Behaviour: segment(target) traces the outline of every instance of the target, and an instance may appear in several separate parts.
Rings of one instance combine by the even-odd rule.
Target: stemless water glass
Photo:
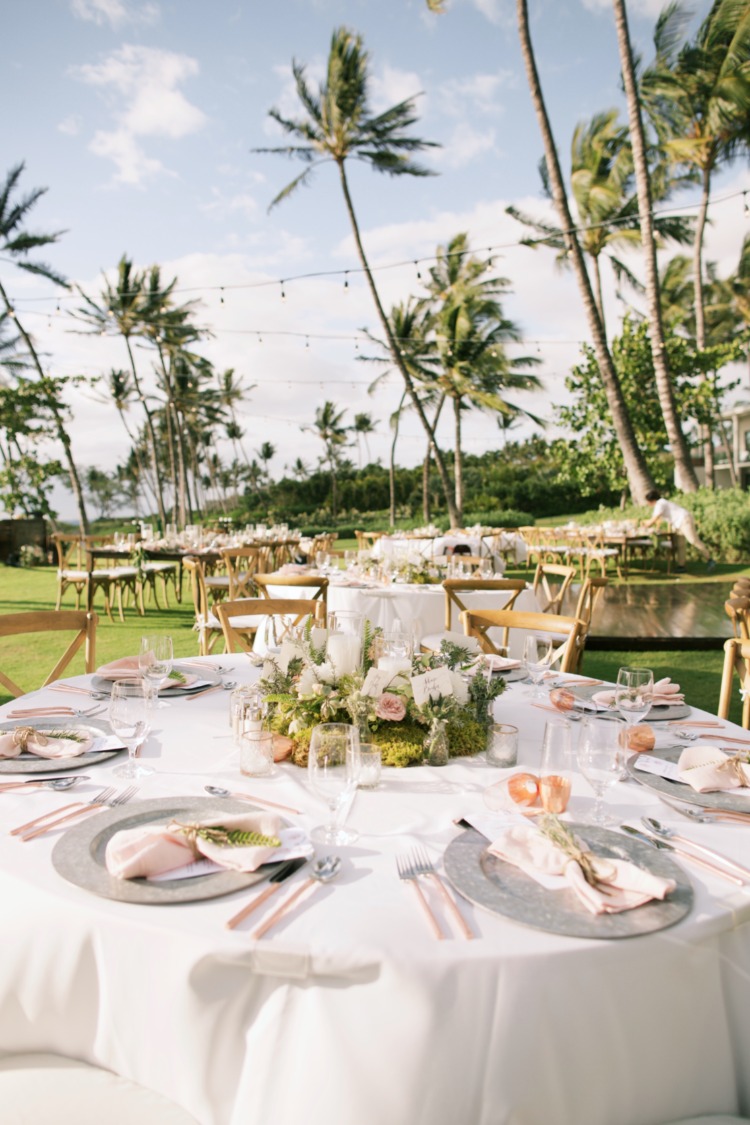
[[[651,708],[653,697],[653,671],[647,668],[633,667],[621,667],[618,672],[617,685],[615,697],[618,710],[629,727],[641,721]]]
[[[148,695],[152,702],[152,706],[159,709],[163,709],[169,705],[158,702],[158,691],[167,679],[172,669],[173,659],[173,644],[171,636],[159,634],[141,636],[139,659],[139,671]]]
[[[540,800],[546,812],[557,814],[564,812],[568,805],[571,789],[573,764],[571,730],[569,722],[560,719],[548,721],[545,725],[542,750],[539,785]]]
[[[136,751],[149,732],[150,699],[147,691],[142,684],[128,680],[113,682],[109,707],[109,723],[114,734],[121,739],[128,751],[129,761],[113,771],[116,776],[133,779],[153,773],[153,769],[142,764],[136,757]]]
[[[612,822],[612,818],[606,816],[602,803],[605,792],[622,777],[622,755],[619,739],[621,729],[619,723],[585,720],[580,735],[577,752],[577,762],[582,774],[595,792],[595,804],[590,819],[593,824],[604,826]]]
[[[344,845],[352,843],[358,838],[358,833],[343,826],[353,802],[359,779],[359,733],[356,727],[342,723],[320,724],[313,728],[310,745],[308,763],[308,778],[311,790],[328,805],[330,816],[329,824],[314,829],[310,834],[314,840],[328,844]]]
[[[534,687],[533,695],[538,697],[542,695],[541,684],[545,674],[548,669],[553,649],[552,639],[549,635],[527,634],[524,640],[523,658],[523,664]]]

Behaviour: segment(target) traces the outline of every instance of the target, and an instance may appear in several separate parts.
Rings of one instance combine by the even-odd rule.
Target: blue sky
[[[549,417],[586,331],[572,279],[557,271],[550,254],[516,246],[521,231],[503,210],[510,203],[545,214],[537,169],[541,145],[522,70],[512,0],[453,0],[443,17],[429,16],[423,0],[212,0],[30,0],[10,6],[4,20],[8,46],[2,79],[5,168],[25,160],[24,189],[49,188],[31,216],[32,229],[67,231],[45,258],[93,296],[124,253],[140,268],[159,262],[164,278],[178,277],[181,299],[201,299],[198,319],[214,333],[203,349],[219,371],[231,366],[254,388],[241,415],[249,451],[269,439],[279,449],[271,468],[277,475],[298,456],[315,465],[320,444],[303,428],[326,397],[352,413],[368,410],[380,420],[371,453],[387,459],[388,419],[401,393],[395,375],[372,397],[366,393],[373,371],[356,360],[363,327],[377,333],[374,311],[360,276],[334,168],[322,167],[308,187],[268,214],[267,205],[300,168],[278,156],[252,154],[252,148],[282,143],[267,109],[297,114],[290,60],[306,62],[311,80],[321,76],[332,30],[343,23],[362,34],[371,56],[371,101],[376,110],[420,92],[418,135],[443,145],[424,159],[438,176],[392,180],[358,165],[351,170],[351,186],[367,252],[379,268],[378,278],[386,305],[420,292],[414,259],[426,259],[455,233],[467,229],[476,250],[493,247],[500,272],[512,282],[506,308],[527,336],[523,351],[539,355],[546,392],[525,401],[534,412]],[[559,147],[565,159],[576,122],[621,102],[617,51],[610,0],[529,0],[537,59]],[[43,285],[0,262],[0,274],[55,372],[96,374],[126,364],[117,342],[73,334],[65,310],[76,305]],[[76,396],[73,431],[80,464],[112,468],[128,449],[119,418],[95,387]],[[716,179],[715,197],[734,196],[714,207],[708,253],[724,272],[734,268],[744,231],[740,190],[750,187],[744,164]],[[630,0],[633,39],[648,60],[657,1]],[[466,449],[479,453],[499,443],[495,421],[473,413],[465,421]],[[422,458],[424,440],[411,419],[399,444],[399,461],[412,464]],[[352,270],[347,288],[341,275],[286,282],[283,302],[279,282],[299,274]],[[611,324],[621,312],[611,280],[604,276]],[[70,514],[73,505],[61,494],[61,511]]]

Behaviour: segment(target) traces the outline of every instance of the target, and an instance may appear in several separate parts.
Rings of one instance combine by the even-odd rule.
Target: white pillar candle
[[[407,657],[387,656],[381,656],[378,661],[378,670],[384,671],[389,673],[394,677],[398,675],[409,675],[411,671],[411,662]]]
[[[351,634],[339,633],[329,634],[327,645],[327,655],[334,668],[337,677],[353,673],[357,668],[359,661],[359,638]]]

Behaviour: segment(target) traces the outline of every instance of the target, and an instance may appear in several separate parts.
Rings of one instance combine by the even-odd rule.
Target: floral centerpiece
[[[312,729],[321,722],[350,722],[360,727],[361,739],[379,745],[385,765],[401,767],[421,763],[426,759],[442,765],[441,757],[472,756],[485,749],[488,727],[491,722],[490,704],[505,689],[502,677],[492,677],[476,654],[460,645],[444,642],[439,653],[415,655],[408,666],[396,672],[376,667],[379,633],[365,623],[362,668],[339,676],[327,654],[325,642],[315,643],[321,631],[307,628],[300,637],[283,645],[278,655],[266,660],[260,684],[268,709],[268,722],[273,731],[292,739],[291,761],[300,766],[306,766]]]
[[[391,572],[393,580],[398,583],[417,584],[439,584],[442,580],[443,576],[437,565],[423,559],[418,561],[409,560],[398,562]]]

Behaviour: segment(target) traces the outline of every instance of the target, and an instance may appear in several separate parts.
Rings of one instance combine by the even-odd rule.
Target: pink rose
[[[389,721],[396,722],[403,720],[406,714],[406,707],[401,697],[391,693],[386,692],[381,695],[378,700],[375,711],[377,718]]]

